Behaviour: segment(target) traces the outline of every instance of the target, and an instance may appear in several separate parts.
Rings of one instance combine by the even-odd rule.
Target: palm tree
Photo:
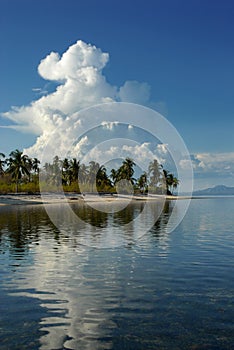
[[[88,173],[89,182],[91,185],[91,190],[93,193],[93,187],[96,181],[96,178],[98,171],[100,167],[99,163],[98,163],[94,161],[90,161],[89,164],[89,175]]]
[[[171,195],[173,193],[173,189],[175,189],[177,188],[179,184],[179,180],[171,173],[170,173],[166,170],[164,169],[163,171],[165,179],[166,185],[167,194]]]
[[[110,177],[111,177],[113,185],[115,185],[118,180],[118,174],[117,170],[113,168],[114,169],[111,169]]]
[[[7,172],[11,173],[12,178],[15,182],[16,186],[16,194],[18,191],[18,187],[20,179],[21,181],[22,175],[26,175],[29,176],[29,160],[28,156],[23,154],[23,152],[22,152],[17,149],[16,150],[11,152],[9,156],[11,157],[7,160],[8,166]]]
[[[31,182],[31,177],[32,163],[32,159],[27,156],[26,155],[27,159],[27,163],[26,161],[28,172],[28,181]]]
[[[169,172],[167,170],[163,169],[163,173],[166,187],[166,193],[169,194],[170,194],[169,187],[169,182],[171,181],[168,181],[169,177],[167,176],[169,176]]]
[[[97,173],[96,180],[97,184],[99,188],[99,190],[106,190],[106,188],[110,188],[112,185],[110,180],[107,174],[107,171],[103,164],[99,169]]]
[[[62,162],[62,183],[65,185],[69,185],[70,183],[71,176],[69,167],[70,167],[69,161],[68,158],[64,158],[64,160]]]
[[[48,181],[50,176],[52,172],[52,165],[50,163],[46,162],[43,167],[45,175],[46,182],[47,181]]]
[[[88,168],[85,164],[81,164],[79,168],[78,177],[78,181],[82,184],[87,183],[88,181]]]
[[[36,158],[33,158],[32,161],[32,170],[37,174],[39,174],[40,169],[39,168],[40,161]]]
[[[147,187],[147,174],[145,171],[139,178],[137,182],[137,184],[140,190],[143,194],[145,194]]]
[[[57,155],[53,158],[52,171],[52,183],[56,185],[57,186],[61,183],[62,173],[62,162]]]
[[[5,154],[1,153],[0,154],[0,176],[4,175],[5,171],[4,173],[4,166],[6,163],[6,161],[1,159],[1,158],[5,158]]]
[[[172,186],[174,190],[178,187],[180,181],[177,179],[179,178],[173,177],[173,181]]]
[[[69,168],[71,176],[71,182],[77,182],[78,180],[78,176],[80,168],[80,161],[76,161],[78,160],[75,158],[74,158],[70,161],[69,166]]]
[[[167,180],[165,181],[167,181],[170,193],[172,194],[173,179],[173,174],[171,173],[169,173],[167,177]]]
[[[157,189],[158,185],[159,185],[161,173],[162,165],[159,164],[157,160],[158,159],[155,159],[149,163],[148,171],[150,183],[149,184],[151,187]]]
[[[111,174],[114,184],[116,187],[117,192],[121,191],[124,193],[131,193],[132,191],[132,184],[133,186],[136,180],[133,176],[134,174],[134,169],[135,163],[131,158],[127,157],[122,163],[122,164],[119,169],[116,170],[112,169]]]
[[[123,179],[125,179],[129,181],[133,184],[134,184],[135,180],[133,177],[134,173],[134,166],[136,165],[134,161],[131,158],[127,157],[122,163],[121,167],[117,170],[117,178],[118,180]]]

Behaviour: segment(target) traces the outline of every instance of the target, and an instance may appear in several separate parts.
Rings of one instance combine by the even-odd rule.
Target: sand
[[[108,202],[128,202],[132,200],[140,201],[150,201],[165,200],[190,199],[190,197],[182,196],[179,197],[175,196],[170,196],[148,195],[150,196],[138,195],[131,196],[127,195],[106,195],[86,194],[82,195],[78,194],[66,194],[64,197],[64,194],[48,193],[43,195],[43,199],[40,194],[14,194],[0,195],[0,206],[11,205],[31,205],[65,203],[80,203],[99,202],[103,203]]]

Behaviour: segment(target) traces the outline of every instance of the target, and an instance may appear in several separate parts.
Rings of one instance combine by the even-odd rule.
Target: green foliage
[[[10,157],[7,161],[8,167],[7,172],[11,174],[12,178],[15,183],[16,187],[16,192],[18,192],[18,187],[19,183],[23,176],[27,175],[28,177],[30,173],[31,164],[31,160],[25,154],[24,156],[22,152],[17,149],[18,150],[13,151],[10,153]]]
[[[41,192],[40,191],[40,189],[38,181],[37,183],[31,182],[27,182],[29,183],[24,183],[21,185],[20,186],[20,192],[33,193]]]
[[[109,176],[105,167],[94,161],[90,161],[89,165],[82,164],[76,158],[70,159],[66,158],[62,160],[57,156],[54,157],[52,163],[45,163],[41,170],[39,167],[40,161],[36,158],[30,158],[18,149],[10,153],[9,158],[5,159],[5,155],[0,152],[0,193],[21,192],[32,193],[41,191],[53,192],[57,192],[61,191],[61,185],[65,192],[95,192],[96,190],[101,193],[112,193],[116,192],[125,193],[138,193],[147,194],[148,192],[160,194],[172,194],[179,184],[179,180],[174,175],[163,168],[156,159],[149,163],[148,173],[144,172],[138,179],[134,179],[134,172],[135,162],[130,158],[126,158],[118,169],[112,169]],[[40,173],[40,187],[39,184],[39,171]]]
[[[73,192],[80,193],[80,191],[79,187],[78,182],[76,183],[72,183],[69,185],[63,185],[63,188],[64,192]]]
[[[1,182],[0,183],[0,194],[2,194],[13,193],[15,189],[15,185],[11,183]]]

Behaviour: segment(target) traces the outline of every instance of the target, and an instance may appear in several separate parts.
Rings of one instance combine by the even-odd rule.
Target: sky
[[[220,184],[234,186],[234,144],[233,140],[234,120],[234,44],[233,40],[234,26],[234,4],[232,0],[218,1],[128,1],[119,1],[33,0],[1,0],[0,7],[0,151],[7,155],[16,148],[28,151],[29,155],[38,155],[39,146],[47,141],[50,134],[66,116],[78,110],[99,103],[113,101],[132,102],[149,107],[159,112],[173,124],[183,139],[190,153],[194,169],[195,189],[209,187]]]

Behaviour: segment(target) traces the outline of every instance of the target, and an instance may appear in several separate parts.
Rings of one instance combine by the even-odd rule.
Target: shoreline
[[[156,202],[160,200],[170,201],[181,200],[203,199],[222,198],[233,198],[234,196],[190,196],[182,195],[184,196],[166,195],[156,195],[150,194],[149,196],[141,195],[133,195],[103,194],[100,195],[96,194],[90,194],[64,193],[44,193],[42,197],[40,193],[35,194],[19,193],[12,193],[10,194],[0,194],[0,208],[7,206],[30,205],[42,205],[67,204],[76,204],[95,203],[100,203],[104,204],[111,203],[113,204],[131,202],[131,201]]]
[[[169,200],[175,200],[192,199],[192,197],[186,196],[170,196],[152,195],[148,196],[140,195],[126,195],[106,194],[102,195],[92,194],[85,194],[85,195],[74,193],[69,194],[53,193],[43,194],[43,196],[40,194],[28,194],[20,193],[18,194],[4,194],[0,195],[0,206],[23,205],[42,205],[69,203],[69,204],[76,203],[87,203],[91,202],[108,203],[116,203],[134,201],[148,201]]]

